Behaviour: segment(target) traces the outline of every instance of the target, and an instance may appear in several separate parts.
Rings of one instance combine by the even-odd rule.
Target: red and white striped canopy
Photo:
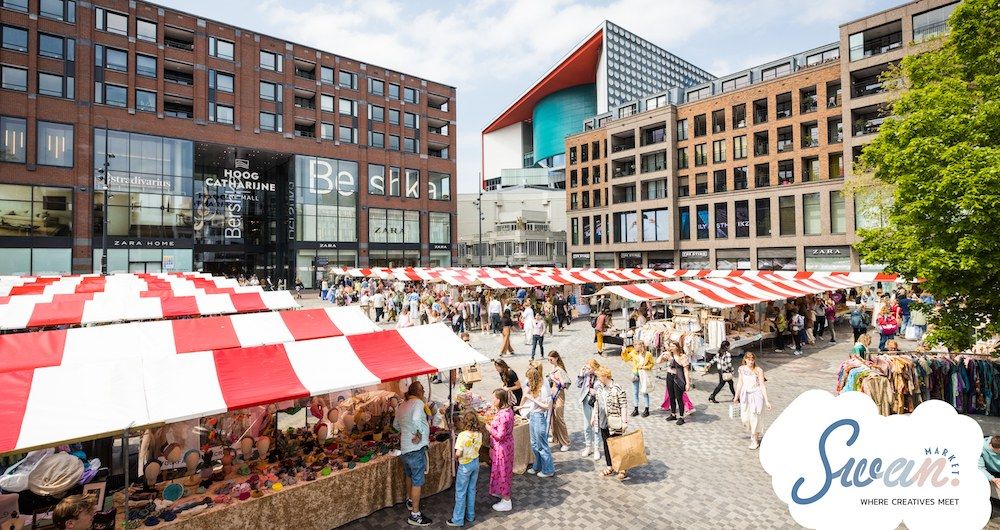
[[[100,292],[119,293],[129,293],[151,291],[171,291],[178,295],[187,295],[199,290],[211,294],[220,293],[245,292],[249,287],[240,287],[235,279],[213,276],[206,273],[124,273],[105,276],[99,275],[87,275],[56,277],[28,277],[6,276],[0,277],[0,301],[4,301],[5,297],[45,294],[74,294]]]
[[[14,296],[4,304],[0,304],[0,330],[18,330],[61,325],[76,325],[170,318],[201,315],[213,315],[299,308],[289,291],[252,291],[232,294],[196,294],[188,296],[144,296],[140,293],[121,294],[116,296],[100,296],[96,293],[69,295],[53,295],[52,302],[35,302],[31,300],[22,303],[20,298],[36,298],[32,295]]]
[[[796,276],[795,274],[745,274],[740,276],[691,279],[654,283],[608,286],[601,290],[598,294],[613,294],[636,301],[672,300],[688,296],[696,302],[710,307],[723,308],[768,301],[775,301],[861,286],[873,283],[873,277],[867,273],[825,274],[820,273]]]
[[[227,316],[240,346],[216,348],[215,337],[199,332],[179,332],[172,322],[158,322],[147,341],[137,342],[139,323],[61,332],[62,343],[46,346],[49,352],[62,351],[60,359],[49,358],[44,365],[23,354],[20,368],[8,362],[12,370],[0,372],[0,454],[116,433],[130,424],[140,426],[180,421],[247,407],[349,389],[486,362],[485,358],[462,341],[444,324],[356,334],[343,333],[340,314],[321,309],[331,324],[318,324],[324,317],[313,312],[316,322],[302,322],[283,313],[270,313],[282,322],[262,323],[251,318],[241,324],[231,321],[259,315]],[[331,333],[336,327],[343,335],[266,344],[282,332],[294,338]],[[46,339],[57,343],[61,333],[49,332]],[[280,331],[263,333],[259,328],[267,326]],[[358,322],[342,325],[349,330]],[[200,351],[181,351],[204,346]],[[95,349],[94,341],[104,341]]]

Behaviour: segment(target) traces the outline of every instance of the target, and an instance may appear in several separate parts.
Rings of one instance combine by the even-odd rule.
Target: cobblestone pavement
[[[708,396],[717,382],[716,374],[697,375],[690,397],[697,410],[683,427],[665,420],[666,413],[658,408],[663,401],[664,381],[657,379],[652,396],[653,405],[649,418],[632,418],[643,430],[650,464],[632,471],[625,482],[599,475],[604,463],[582,457],[582,412],[577,404],[568,399],[565,415],[573,443],[570,452],[554,452],[556,476],[543,479],[527,474],[515,475],[513,485],[513,511],[502,514],[490,509],[495,500],[487,494],[489,472],[484,468],[477,487],[476,528],[686,528],[798,528],[787,509],[771,489],[769,477],[760,466],[757,451],[750,450],[738,419],[729,419],[726,398],[732,398],[727,387],[720,395],[721,404],[708,403]],[[774,409],[764,414],[766,426],[800,393],[813,388],[833,390],[836,370],[852,344],[850,330],[844,327],[836,344],[820,340],[799,357],[766,349],[760,362],[768,376],[768,390]],[[572,376],[596,352],[592,331],[587,320],[577,320],[566,330],[545,338],[546,349],[559,350]],[[405,508],[400,505],[382,510],[344,527],[358,529],[404,527]],[[425,499],[421,510],[435,521],[433,527],[444,527],[454,505],[453,488]],[[523,334],[511,338],[516,354],[507,361],[523,379],[531,348],[524,345]],[[490,359],[499,352],[500,337],[473,332],[471,344]],[[599,359],[612,371],[632,399],[629,370],[618,356]],[[487,365],[483,382],[476,385],[477,392],[484,396],[501,384],[495,371]],[[1000,433],[1000,419],[971,416],[980,421],[986,433]],[[1000,529],[1000,512],[996,503],[990,527]],[[434,392],[446,391],[445,385],[434,385]]]

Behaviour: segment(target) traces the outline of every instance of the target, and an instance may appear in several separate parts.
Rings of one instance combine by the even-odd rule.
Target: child
[[[479,472],[479,454],[482,443],[482,427],[475,413],[471,411],[466,411],[458,418],[458,427],[460,431],[455,443],[455,456],[458,460],[459,464],[456,474],[455,491],[455,506],[452,518],[447,521],[448,526],[461,527],[467,522],[473,522],[476,517],[474,512],[476,492],[476,484]]]

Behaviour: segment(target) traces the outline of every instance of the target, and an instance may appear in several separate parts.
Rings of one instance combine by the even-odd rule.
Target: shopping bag
[[[739,415],[740,413],[738,408],[737,405],[730,403],[728,407],[728,412],[730,420],[731,419],[736,419]]]
[[[905,339],[910,340],[918,340],[918,332],[916,327],[911,325],[911,326],[907,327],[904,336]]]
[[[642,430],[638,429],[618,436],[612,436],[607,439],[607,443],[611,456],[612,468],[619,472],[624,471],[647,464],[647,460]]]
[[[468,383],[474,383],[482,381],[482,374],[477,364],[462,368],[462,378],[463,382]]]

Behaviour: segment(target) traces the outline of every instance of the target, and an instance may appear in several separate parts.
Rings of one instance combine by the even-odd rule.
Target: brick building
[[[106,192],[108,271],[203,270],[228,274],[253,273],[291,280],[298,275],[308,286],[326,265],[451,265],[456,237],[455,88],[142,1],[2,0],[2,88],[0,92],[0,274],[90,272],[100,267]]]
[[[849,168],[886,116],[887,93],[878,76],[908,53],[931,47],[930,38],[947,31],[946,19],[956,4],[938,0],[920,0],[841,26],[841,41],[770,62],[698,85],[672,88],[621,105],[584,122],[585,132],[566,138],[570,262],[572,266],[743,269],[856,270],[879,265],[862,263],[850,244],[856,242],[855,229],[878,223],[878,195],[848,194],[843,187]]]

